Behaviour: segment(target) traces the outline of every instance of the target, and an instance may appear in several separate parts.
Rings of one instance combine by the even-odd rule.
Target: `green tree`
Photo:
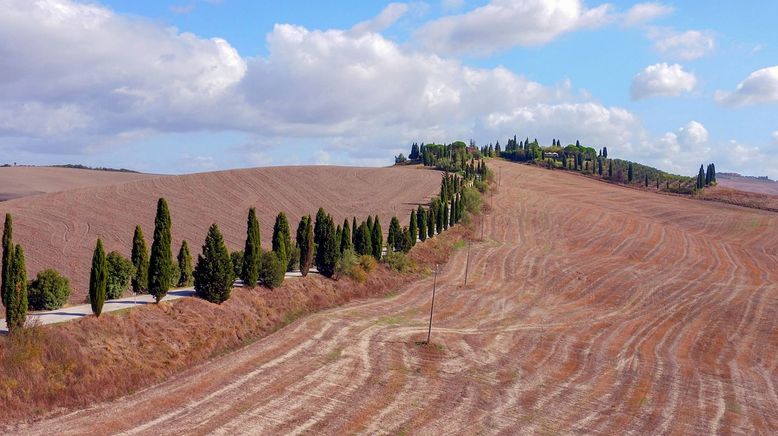
[[[353,250],[351,232],[348,220],[344,218],[344,222],[343,224],[339,250],[342,253],[348,250]]]
[[[2,304],[7,307],[9,305],[8,300],[12,292],[14,284],[13,279],[14,248],[12,234],[12,218],[10,214],[6,212],[4,225],[2,253],[2,274],[0,282],[0,291],[2,294]]]
[[[167,202],[163,197],[158,200],[155,222],[154,236],[151,251],[148,274],[148,292],[155,297],[157,304],[165,295],[174,282],[171,242],[171,220]]]
[[[200,298],[213,303],[220,304],[229,298],[235,275],[230,255],[218,226],[215,222],[210,227],[202,247],[202,252],[198,257],[197,263],[194,272],[194,285],[196,293]]]
[[[185,287],[192,286],[193,282],[193,263],[187,241],[185,239],[181,246],[177,257],[179,273],[179,276],[177,284],[178,287]]]
[[[135,269],[135,272],[132,278],[132,288],[134,293],[142,293],[146,291],[148,282],[149,256],[144,236],[140,225],[136,225],[136,226],[133,238],[133,244],[131,256],[131,261]]]
[[[427,229],[428,237],[430,238],[434,237],[435,233],[436,224],[437,220],[434,213],[434,207],[431,206],[426,212],[427,224]]]
[[[69,281],[66,277],[62,276],[55,269],[47,269],[39,272],[31,283],[28,290],[28,301],[30,309],[35,310],[54,310],[60,308],[66,303],[70,293]]]
[[[334,273],[338,258],[338,249],[339,243],[336,239],[336,231],[332,216],[326,215],[320,224],[320,241],[317,245],[316,254],[316,263],[319,273],[327,277],[331,277]]]
[[[247,221],[247,233],[244,250],[243,262],[240,277],[245,287],[251,288],[255,287],[258,280],[259,270],[261,259],[261,247],[259,222],[256,216],[255,208],[251,207],[249,210]]]
[[[267,288],[272,289],[279,287],[283,282],[286,270],[286,261],[280,254],[273,251],[266,251],[262,253],[262,257],[259,277],[260,283]]]
[[[703,166],[701,165],[699,170],[696,185],[696,189],[700,189],[704,188],[705,184],[705,173],[703,169]]]
[[[609,180],[613,180],[613,161],[611,160],[609,160],[608,171],[608,176]],[[605,148],[604,150],[604,156],[605,154]]]
[[[94,314],[99,317],[101,313],[106,296],[108,276],[108,267],[107,260],[102,241],[98,238],[93,255],[90,277],[89,292],[89,297],[91,308]]]
[[[13,333],[25,325],[28,304],[27,289],[27,278],[24,251],[21,245],[16,244],[13,251],[14,255],[12,270],[12,288],[8,297],[8,304],[6,307],[6,322],[9,333]]]
[[[425,211],[420,205],[417,209],[418,233],[418,237],[422,242],[426,240],[427,236],[427,219]]]
[[[369,230],[371,235],[373,234],[373,225],[374,225],[372,216],[368,216],[366,224],[367,224]]]
[[[411,240],[411,246],[415,245],[418,237],[418,231],[419,233],[417,218],[417,213],[415,209],[412,209],[411,212],[409,224],[409,233]]]
[[[443,204],[443,210],[442,214],[443,220],[442,225],[444,230],[448,229],[449,224],[449,220],[450,216],[449,212],[449,206],[447,202]]]
[[[112,251],[106,256],[107,268],[108,274],[107,274],[105,298],[110,299],[116,299],[121,297],[124,291],[128,289],[130,285],[130,281],[134,274],[134,267],[131,260],[125,258],[117,251]]]
[[[314,248],[314,232],[311,221],[310,215],[302,217],[297,229],[296,244],[299,254],[299,267],[302,276],[307,276],[309,270],[313,262]]]
[[[396,251],[401,251],[403,241],[401,240],[402,234],[401,227],[399,221],[396,217],[392,217],[388,231],[387,238],[387,248]]]
[[[436,233],[441,234],[444,229],[444,223],[447,217],[444,210],[441,200],[436,199],[434,205],[435,203],[435,214],[437,222],[436,223]]]
[[[355,233],[355,241],[354,248],[357,254],[362,255],[371,255],[372,251],[372,244],[370,232],[367,226],[366,222],[363,221]]]
[[[285,262],[288,271],[291,261],[291,257],[293,253],[291,239],[291,230],[286,215],[281,211],[276,218],[273,231],[272,244],[272,250],[276,252]]]
[[[453,196],[452,198],[450,210],[449,215],[449,227],[453,227],[456,221],[456,196]]]
[[[404,227],[400,234],[400,238],[402,241],[401,248],[402,252],[406,252],[410,251],[413,246],[411,238],[410,231],[408,227]]]
[[[352,236],[352,248],[355,246],[356,242],[356,234],[358,226],[357,225],[356,218],[352,216],[352,224],[351,228]]]
[[[376,214],[371,234],[372,254],[378,261],[381,258],[383,249],[383,236],[382,229],[380,223],[379,218]]]
[[[631,161],[628,166],[628,182],[632,184],[634,176],[633,171],[633,165]]]
[[[320,207],[316,215],[314,226],[314,241],[315,245],[313,250],[316,251],[317,247],[322,244],[324,229],[327,219],[327,215],[323,208]],[[334,226],[333,231],[334,233]]]
[[[233,280],[239,278],[242,268],[243,263],[244,255],[243,251],[238,250],[230,253],[230,258],[232,266],[233,274],[234,272]]]

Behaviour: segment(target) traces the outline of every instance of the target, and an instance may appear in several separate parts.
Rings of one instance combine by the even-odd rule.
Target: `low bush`
[[[28,290],[28,305],[31,310],[52,310],[60,308],[66,303],[70,293],[69,280],[53,269],[46,269],[38,273],[35,279],[31,281]]]
[[[131,279],[135,273],[135,268],[131,261],[125,258],[118,251],[112,251],[107,256],[108,275],[106,289],[106,299],[114,299],[121,298],[122,294],[129,288]]]
[[[232,264],[232,268],[234,273],[234,278],[239,278],[241,273],[243,262],[244,253],[241,249],[240,251],[231,252],[230,256]]]
[[[386,264],[392,269],[402,273],[408,273],[415,272],[417,268],[416,262],[412,260],[409,256],[402,252],[390,252],[383,258],[382,262]]]
[[[281,259],[277,253],[273,251],[264,251],[261,256],[261,262],[259,270],[259,283],[264,286],[271,289],[279,287],[283,282],[286,269],[286,259]]]

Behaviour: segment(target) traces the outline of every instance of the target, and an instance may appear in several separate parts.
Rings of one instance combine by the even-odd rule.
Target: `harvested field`
[[[26,434],[88,434],[125,431],[129,434],[237,434],[244,433],[483,434],[579,433],[590,434],[775,434],[778,430],[778,231],[778,214],[648,193],[518,164],[494,162],[489,166],[502,168],[502,182],[484,224],[485,239],[472,245],[468,287],[462,288],[467,250],[457,250],[438,276],[432,347],[416,344],[425,338],[432,277],[405,286],[396,297],[368,300],[308,316],[251,345],[180,374],[169,381],[112,402],[17,429]]]
[[[427,200],[439,191],[441,173],[418,168],[280,167],[234,170],[178,176],[164,176],[107,186],[78,189],[14,200],[0,203],[0,214],[12,213],[14,221],[14,242],[24,245],[29,277],[45,268],[55,268],[71,279],[72,288],[70,302],[82,302],[87,294],[91,257],[97,237],[101,237],[107,251],[117,250],[126,256],[130,255],[134,226],[141,223],[149,248],[153,234],[153,225],[157,199],[165,196],[171,211],[174,256],[183,239],[188,239],[195,260],[211,222],[218,223],[230,250],[244,249],[246,218],[249,207],[256,206],[261,228],[263,246],[269,247],[275,215],[280,211],[286,212],[293,234],[302,214],[315,214],[319,206],[324,207],[341,224],[346,217],[366,218],[368,213],[378,214],[386,232],[391,215],[397,214],[406,223],[410,209]]]
[[[148,174],[112,171],[89,170],[70,168],[42,167],[0,167],[0,201],[48,193],[64,191],[71,189],[107,185],[160,176]]]
[[[772,180],[747,177],[731,174],[717,174],[717,183],[720,187],[755,193],[771,195],[778,195],[778,182]]]

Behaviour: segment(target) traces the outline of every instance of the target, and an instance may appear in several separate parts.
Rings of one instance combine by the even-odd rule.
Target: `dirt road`
[[[452,434],[582,433],[593,434],[701,434],[724,433],[775,434],[778,429],[778,258],[777,214],[640,192],[569,175],[515,164],[494,162],[502,168],[502,183],[485,223],[485,240],[473,244],[468,288],[462,288],[466,250],[459,250],[439,274],[432,347],[415,345],[425,337],[432,278],[415,283],[392,298],[366,301],[307,317],[254,344],[190,370],[165,383],[113,402],[18,429],[27,434],[228,434],[251,433],[282,434]]]

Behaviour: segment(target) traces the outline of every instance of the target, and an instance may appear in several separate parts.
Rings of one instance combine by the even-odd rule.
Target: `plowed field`
[[[110,171],[87,170],[72,168],[40,167],[0,167],[0,201],[28,196],[62,191],[70,189],[113,184],[154,177],[158,177],[150,174]]]
[[[438,274],[432,347],[415,344],[426,337],[432,277],[403,288],[394,298],[368,300],[309,316],[247,347],[190,370],[169,381],[113,402],[36,424],[24,430],[31,434],[94,434],[124,431],[128,434],[350,434],[526,434],[530,433],[637,434],[775,434],[778,430],[778,231],[778,214],[632,190],[558,172],[496,161],[489,166],[502,168],[502,182],[484,226],[485,240],[473,242],[467,288],[463,286],[467,250],[460,248]]]

